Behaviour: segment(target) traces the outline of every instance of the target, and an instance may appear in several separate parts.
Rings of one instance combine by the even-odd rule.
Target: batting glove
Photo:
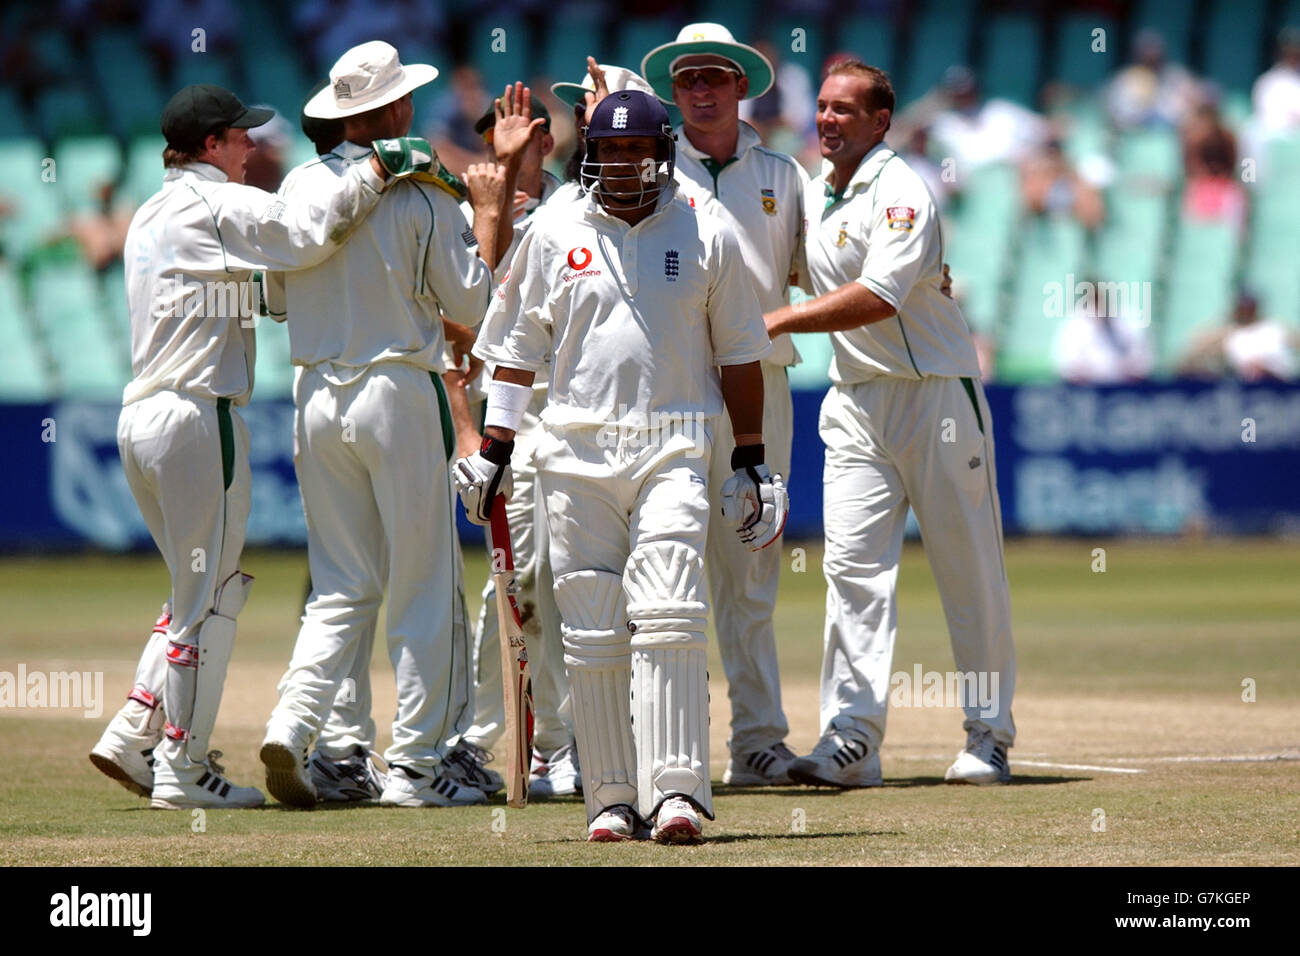
[[[392,178],[402,178],[418,173],[432,173],[441,168],[441,164],[428,141],[418,137],[401,137],[397,138],[374,140],[371,145],[380,163]]]
[[[724,483],[722,490],[722,516],[736,523],[737,536],[754,551],[761,550],[777,540],[783,531],[788,515],[788,494],[781,475],[772,475],[764,462],[764,445],[738,446],[733,450],[731,462],[735,474]]]
[[[459,459],[455,462],[454,475],[458,492],[469,520],[477,525],[489,525],[491,518],[491,509],[497,495],[501,493],[508,501],[512,492],[512,473],[509,464],[515,441],[501,441],[485,436],[479,451],[471,456]]]

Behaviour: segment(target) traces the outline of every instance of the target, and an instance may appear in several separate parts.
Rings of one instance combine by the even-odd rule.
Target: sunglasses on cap
[[[673,85],[684,90],[692,89],[696,84],[697,80],[702,79],[709,88],[716,88],[725,85],[732,76],[739,76],[739,71],[729,67],[719,66],[711,66],[699,68],[684,68],[673,74]]]

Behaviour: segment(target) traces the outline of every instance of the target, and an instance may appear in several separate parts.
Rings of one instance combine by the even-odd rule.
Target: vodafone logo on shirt
[[[575,247],[568,252],[567,261],[573,272],[563,276],[563,281],[567,282],[582,277],[600,275],[600,270],[591,270],[587,269],[594,257],[590,249],[583,247]]]

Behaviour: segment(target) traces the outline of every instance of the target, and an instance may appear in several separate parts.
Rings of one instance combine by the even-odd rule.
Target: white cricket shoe
[[[453,781],[445,773],[437,776],[428,776],[401,766],[392,766],[389,771],[385,787],[380,798],[380,805],[390,807],[449,807],[482,804],[487,802],[486,794],[474,787]]]
[[[379,768],[378,755],[364,751],[357,745],[347,757],[340,759],[329,758],[318,749],[311,754],[308,764],[312,782],[320,802],[375,802],[380,798],[386,785],[386,773]]]
[[[260,749],[259,758],[266,769],[266,783],[268,791],[285,806],[309,809],[317,804],[318,795],[308,768],[308,758],[307,749],[286,736],[269,730]]]
[[[957,756],[954,762],[945,773],[945,782],[956,784],[992,785],[1009,783],[1011,776],[1006,747],[997,742],[990,731],[980,728],[972,728],[968,733],[966,746]]]
[[[754,786],[787,785],[792,782],[789,772],[789,766],[797,757],[783,741],[769,747],[739,756],[734,755],[730,758],[722,779],[723,784],[734,786]]]
[[[154,749],[161,736],[145,738],[122,731],[124,722],[119,715],[109,725],[89,755],[89,759],[96,768],[134,794],[144,797],[152,796],[154,780]]]
[[[699,814],[691,801],[685,797],[674,795],[664,800],[657,813],[651,838],[661,844],[699,844],[703,842],[702,832]]]
[[[210,751],[203,762],[195,762],[178,755],[175,766],[168,760],[165,748],[158,755],[156,762],[151,807],[155,809],[243,809],[262,806],[266,799],[257,788],[237,786],[223,776],[224,770],[218,762],[222,755],[220,751]]]
[[[485,749],[466,740],[462,739],[444,759],[442,766],[442,776],[488,794],[498,792],[505,784],[500,774],[487,768],[486,764],[494,760],[494,755]]]
[[[632,808],[624,804],[616,804],[602,810],[588,826],[588,842],[617,842],[635,839],[637,830],[637,818]]]
[[[581,774],[576,744],[570,741],[549,754],[544,755],[534,748],[532,767],[529,783],[529,797],[545,797],[576,794],[582,793]]]
[[[795,759],[789,766],[789,775],[793,781],[804,784],[845,788],[860,788],[881,786],[883,782],[878,752],[862,737],[844,731],[832,730],[823,736],[809,756]]]

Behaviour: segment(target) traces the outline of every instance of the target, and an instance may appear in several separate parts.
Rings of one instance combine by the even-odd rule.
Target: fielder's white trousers
[[[249,432],[242,418],[227,400],[211,400],[171,390],[158,392],[123,407],[119,418],[118,444],[127,482],[170,572],[172,616],[168,639],[183,644],[197,644],[198,629],[213,608],[217,586],[239,569],[250,503]],[[157,642],[156,653],[165,653],[165,642]],[[166,668],[145,668],[162,675]],[[150,689],[162,700],[161,687]]]
[[[778,660],[773,620],[783,556],[780,542],[753,553],[727,522],[714,521],[708,535],[706,567],[720,655],[727,681],[732,714],[729,750],[737,756],[764,749],[785,739],[789,728],[782,708]],[[763,433],[766,463],[771,471],[790,481],[793,412],[786,368],[763,361],[764,397]],[[715,442],[709,477],[710,499],[713,515],[720,515],[722,485],[734,474],[729,464],[735,441],[729,415],[723,414],[714,421]]]
[[[398,707],[385,760],[433,775],[452,739],[465,730],[471,696],[463,589],[448,462],[454,440],[448,406],[436,373],[401,363],[384,363],[359,370],[318,365],[303,370],[296,381],[295,462],[307,522],[309,563],[313,590],[271,723],[306,743],[318,735],[344,679],[363,670],[382,598],[387,589],[387,644],[396,679]],[[336,735],[330,741],[332,751],[343,750],[350,740]]]
[[[1010,747],[1016,734],[1011,709],[1016,670],[989,410],[979,380],[939,377],[914,380],[883,376],[859,384],[832,387],[821,405],[819,430],[826,447],[824,478],[825,576],[828,586],[821,687],[822,733],[834,726],[864,733],[879,747],[885,732],[897,614],[896,584],[908,505],[916,512],[925,550],[942,600],[958,672],[984,674],[990,689],[996,673],[998,694],[987,711],[974,701],[966,701],[964,728],[987,727],[998,741]],[[942,671],[937,662],[922,662],[924,671]]]
[[[516,434],[511,463],[513,490],[507,508],[518,590],[517,599],[522,618],[530,666],[534,711],[534,746],[544,755],[572,742],[573,731],[568,682],[564,669],[563,648],[558,611],[555,605],[549,551],[549,535],[544,500],[538,490],[535,451],[543,433],[540,414],[546,403],[546,391],[537,391],[533,397]],[[474,723],[465,736],[470,743],[490,750],[503,733],[505,717],[499,644],[500,637],[494,585],[490,575],[482,593],[483,601],[475,634],[473,668],[475,688]]]

